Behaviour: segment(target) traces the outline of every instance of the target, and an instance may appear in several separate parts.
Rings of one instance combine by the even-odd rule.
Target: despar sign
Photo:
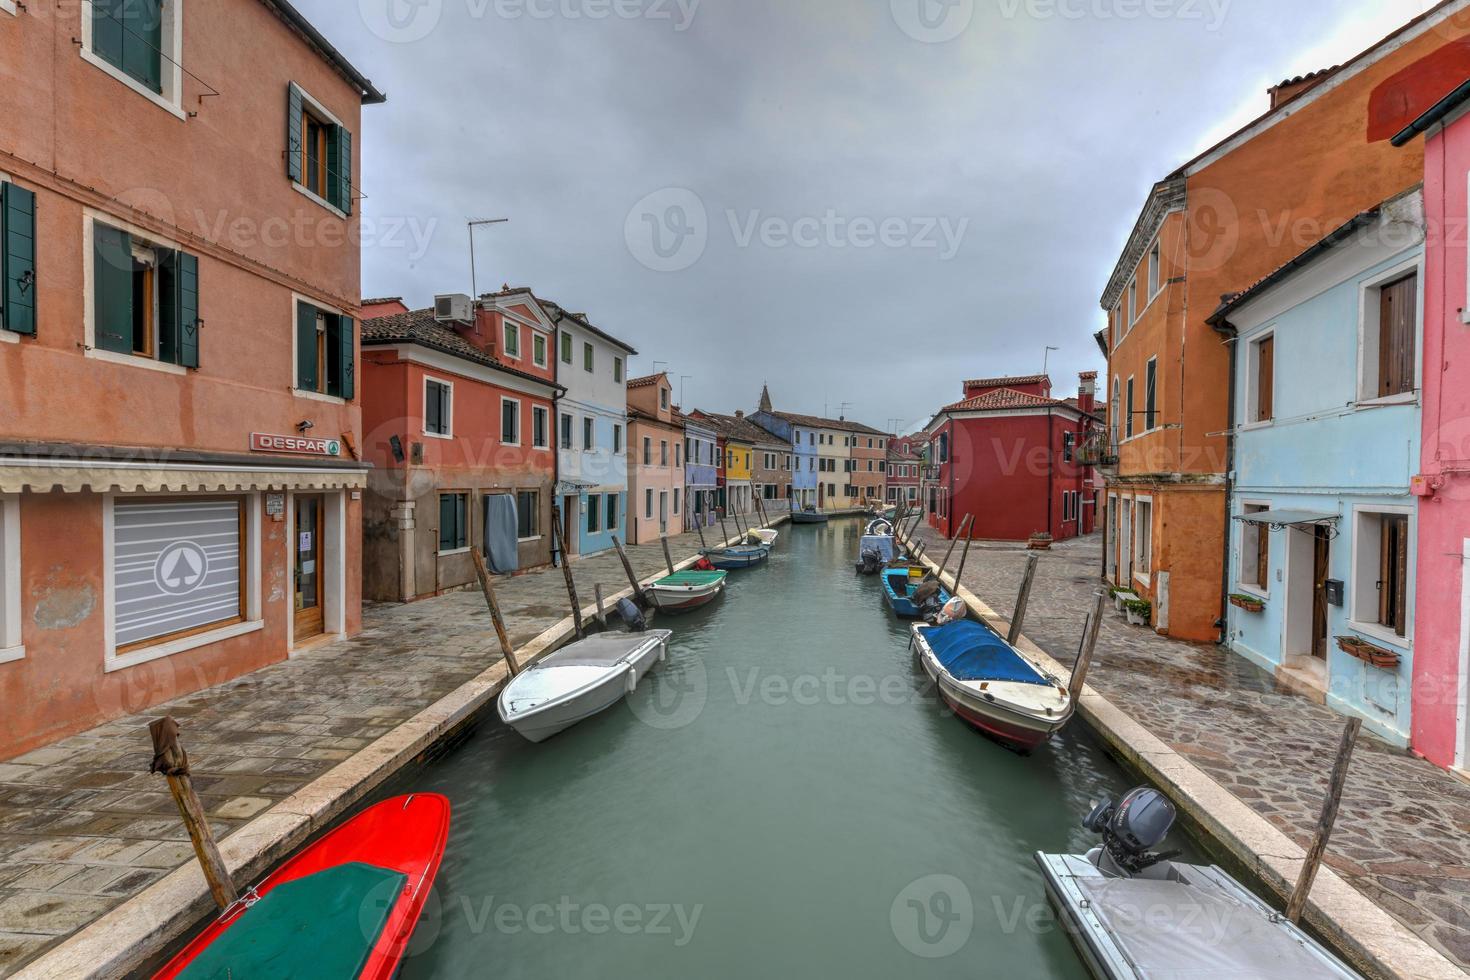
[[[257,452],[338,457],[341,453],[340,440],[260,433],[253,433],[250,440],[251,450]]]

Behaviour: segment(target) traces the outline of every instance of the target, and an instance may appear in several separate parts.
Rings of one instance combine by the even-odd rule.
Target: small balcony
[[[1076,452],[1076,462],[1081,465],[1098,467],[1106,472],[1115,472],[1119,464],[1119,447],[1111,441],[1109,431],[1099,430],[1078,446]]]

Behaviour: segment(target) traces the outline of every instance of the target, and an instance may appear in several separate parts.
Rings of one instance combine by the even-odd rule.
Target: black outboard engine
[[[616,611],[632,633],[645,633],[648,627],[645,615],[630,598],[624,598],[617,603]]]
[[[1098,862],[1099,868],[1107,873],[1131,877],[1178,853],[1174,852],[1160,854],[1150,851],[1166,838],[1176,818],[1175,807],[1162,793],[1147,786],[1130,791],[1119,804],[1109,800],[1096,805],[1082,823],[1085,828],[1102,836],[1103,852]]]
[[[885,560],[881,552],[874,548],[869,548],[862,552],[858,570],[862,575],[876,575],[884,568]]]

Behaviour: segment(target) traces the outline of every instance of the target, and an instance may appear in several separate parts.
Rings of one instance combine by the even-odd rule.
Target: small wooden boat
[[[708,550],[700,553],[717,569],[724,571],[733,571],[746,569],[760,564],[768,559],[771,549],[764,545],[738,545],[725,548]]]
[[[978,730],[1020,750],[1029,751],[1044,743],[1072,717],[1074,706],[1065,686],[984,626],[968,619],[937,627],[914,625],[911,642],[925,671],[935,683],[942,698],[960,718]]]
[[[728,572],[718,570],[714,571],[684,571],[658,580],[644,590],[652,606],[663,613],[683,613],[699,608],[712,602],[722,594],[725,588],[728,576]]]
[[[528,740],[539,743],[608,708],[633,691],[654,663],[665,658],[671,630],[655,630],[642,633],[611,632],[589,637],[549,655],[514,678],[501,693],[498,708],[501,719]]]
[[[906,565],[886,569],[881,576],[888,604],[896,616],[907,619],[916,619],[922,614],[912,597],[922,583],[922,572],[918,575],[913,574],[916,570]],[[940,605],[946,603],[953,597],[948,590],[941,587],[939,594]]]
[[[1102,845],[1082,855],[1035,853],[1050,900],[1092,975],[1103,980],[1139,980],[1150,977],[1288,977],[1294,980],[1346,980],[1360,976],[1219,867],[1179,863],[1148,850],[1163,842],[1174,821],[1174,806],[1156,790],[1146,787],[1132,791],[1119,803],[1109,800],[1095,806],[1082,825],[1102,837]]]
[[[418,794],[387,800],[367,809],[295,855],[229,907],[158,972],[156,978],[359,978],[385,980],[395,973],[427,899],[446,847],[450,820],[450,801],[439,794]]]
[[[779,538],[779,531],[772,529],[762,529],[752,529],[749,533],[750,538],[758,541],[766,547],[773,548]]]
[[[829,522],[829,516],[812,508],[806,508],[801,510],[795,511],[791,514],[791,520],[793,524],[825,524]]]

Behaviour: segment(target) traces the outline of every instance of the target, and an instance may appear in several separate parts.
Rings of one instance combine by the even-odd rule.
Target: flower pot
[[[1144,615],[1129,609],[1126,613],[1127,620],[1130,625],[1137,626],[1142,626],[1147,625],[1147,619]]]

